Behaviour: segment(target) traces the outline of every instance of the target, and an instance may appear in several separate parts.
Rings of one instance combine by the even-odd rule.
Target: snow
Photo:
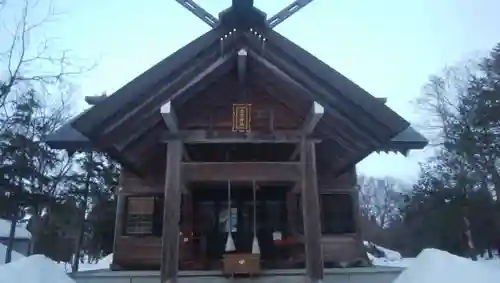
[[[399,252],[388,249],[385,248],[370,242],[365,241],[363,242],[366,247],[370,249],[375,249],[377,250],[379,254],[383,255],[383,258],[387,259],[389,261],[398,261],[402,259],[402,257],[400,253]],[[375,258],[378,258],[373,255],[371,255]]]
[[[406,258],[402,257],[400,253],[380,246],[366,241],[364,241],[364,245],[373,253],[368,252],[367,255],[372,264],[376,266],[396,267],[407,268],[414,262],[416,258]],[[500,255],[496,254],[491,258],[487,257],[486,255],[480,256],[478,262],[488,266],[500,269]]]
[[[2,265],[5,263],[5,259],[7,250],[7,246],[4,245],[0,243],[0,265]],[[24,258],[25,258],[25,256],[15,251],[12,251],[11,256],[11,262],[17,260]]]
[[[402,257],[400,253],[389,249],[384,248],[380,246],[376,246],[377,249],[385,254],[385,258],[390,261],[397,261],[402,260]]]
[[[80,264],[79,267],[79,271],[97,270],[108,269],[109,269],[113,259],[113,254],[111,254],[101,259],[96,263],[88,263]]]
[[[59,266],[56,263],[42,255],[33,255],[2,266],[0,266],[0,283],[75,283],[75,281],[68,277],[65,271]]]
[[[10,233],[10,231],[11,221],[9,220],[1,219],[0,217],[0,238],[8,238]],[[31,239],[31,233],[25,228],[24,228],[22,224],[17,224],[16,227],[15,234],[15,238],[18,239]]]
[[[101,259],[96,263],[80,263],[79,266],[78,271],[102,270],[109,270],[111,264],[113,260],[113,254],[110,254],[105,257]],[[62,262],[57,264],[65,269],[68,272],[72,271],[71,270],[71,263]]]
[[[399,260],[390,260],[386,258],[377,258],[370,254],[368,254],[369,259],[371,260],[372,264],[378,266],[395,267],[399,267],[404,268],[408,267],[414,262],[415,258],[403,258]]]
[[[414,260],[414,258],[403,258],[399,252],[391,250],[369,242],[363,241],[364,245],[373,253],[368,252],[367,254],[369,259],[373,265],[381,266],[400,267],[408,267]]]
[[[417,257],[410,266],[403,271],[393,283],[443,283],[447,282],[460,283],[467,283],[476,282],[487,283],[500,282],[500,269],[488,265],[481,262],[477,262],[450,254],[446,252],[435,249],[424,249]]]

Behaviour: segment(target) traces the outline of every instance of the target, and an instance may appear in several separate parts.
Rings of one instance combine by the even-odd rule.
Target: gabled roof
[[[178,77],[184,75],[183,70],[193,61],[204,57],[213,50],[214,44],[218,48],[223,31],[219,29],[214,29],[199,37],[149,69],[133,80],[128,83],[102,102],[89,109],[85,114],[72,121],[75,128],[88,137],[93,136],[93,133],[98,132],[96,126],[104,122],[112,119],[124,114],[127,109],[134,105],[138,98],[145,100],[150,98],[154,95],[148,92],[152,90],[155,86],[160,87],[159,92],[164,86],[161,84],[166,82],[171,83]],[[195,75],[194,71],[191,75]]]
[[[236,31],[233,27],[221,25],[201,36],[148,70],[103,101],[71,121],[48,138],[47,142],[54,147],[84,146],[88,140],[96,147],[111,151],[129,164],[134,163],[134,154],[129,152],[139,144],[143,147],[156,142],[155,137],[147,133],[164,127],[159,111],[161,105],[168,100],[172,101],[178,106],[219,78],[236,68],[236,51],[245,47],[249,52],[249,73],[264,86],[273,85],[295,95],[305,95],[324,106],[325,114],[317,128],[323,132],[328,132],[323,143],[319,144],[318,150],[329,154],[321,154],[326,158],[336,161],[333,170],[339,173],[376,150],[395,150],[405,153],[409,150],[423,148],[428,141],[410,127],[409,123],[378,99],[372,96],[360,87],[312,55],[268,27],[263,27],[246,31]]]

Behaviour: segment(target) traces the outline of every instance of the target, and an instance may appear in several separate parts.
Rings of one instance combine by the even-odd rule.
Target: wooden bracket
[[[177,119],[170,101],[168,101],[161,107],[160,111],[164,121],[167,127],[171,133],[178,134],[179,130],[178,126]]]
[[[237,64],[238,76],[239,82],[243,84],[245,82],[247,70],[247,56],[248,54],[246,50],[242,48],[242,49],[239,50],[237,54]]]
[[[319,104],[320,103],[314,102],[309,113],[304,122],[302,130],[306,135],[312,133],[314,130],[319,121],[322,117],[324,113],[324,107]]]

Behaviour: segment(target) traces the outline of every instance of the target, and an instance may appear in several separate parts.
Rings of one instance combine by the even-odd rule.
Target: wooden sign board
[[[251,104],[233,104],[233,132],[250,132],[251,128]]]

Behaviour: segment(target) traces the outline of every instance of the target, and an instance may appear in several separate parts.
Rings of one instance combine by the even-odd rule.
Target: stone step
[[[180,272],[178,280],[179,283],[279,283],[283,282],[292,283],[305,283],[304,270],[266,270],[260,276],[251,278],[227,278],[221,275],[221,271],[190,271]],[[360,268],[325,269],[324,283],[390,283],[402,272],[403,268],[389,267],[359,267]],[[73,276],[76,283],[160,283],[159,271],[120,271],[98,270],[96,271],[86,271],[80,272]]]

